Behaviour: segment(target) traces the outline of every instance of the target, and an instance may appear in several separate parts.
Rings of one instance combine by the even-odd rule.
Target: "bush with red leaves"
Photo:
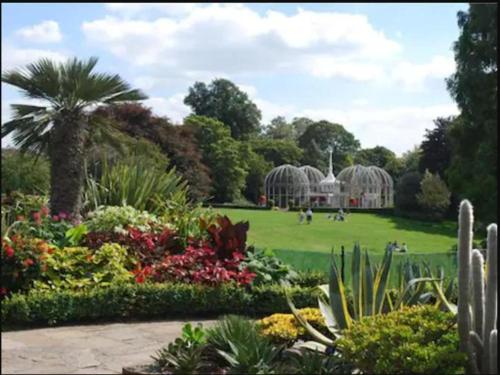
[[[166,256],[161,263],[153,265],[152,269],[148,270],[150,278],[156,282],[177,281],[210,285],[216,285],[233,281],[239,284],[244,285],[251,283],[255,275],[246,269],[240,270],[239,265],[244,257],[242,253],[238,252],[234,252],[232,256],[224,259],[218,259],[216,252],[210,245],[206,244],[200,246],[188,246],[184,254]]]

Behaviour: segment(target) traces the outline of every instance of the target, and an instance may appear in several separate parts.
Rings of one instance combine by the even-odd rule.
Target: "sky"
[[[43,56],[64,62],[69,57],[87,58],[93,56],[100,57],[96,70],[119,74],[134,86],[143,90],[149,97],[143,104],[152,108],[155,114],[165,116],[179,124],[191,109],[183,104],[188,88],[198,81],[209,82],[217,78],[228,78],[249,95],[262,112],[262,124],[267,125],[275,116],[283,116],[288,120],[302,116],[341,124],[359,140],[363,148],[385,146],[399,155],[421,143],[426,129],[434,128],[433,119],[458,114],[458,108],[447,91],[445,80],[456,70],[452,46],[459,36],[456,13],[469,7],[466,3],[426,4],[402,4],[254,3],[236,4],[88,3],[8,4],[2,3],[2,71],[23,66]],[[2,124],[10,118],[10,104],[27,102],[16,89],[2,83]],[[2,146],[11,144],[10,137],[2,140]]]

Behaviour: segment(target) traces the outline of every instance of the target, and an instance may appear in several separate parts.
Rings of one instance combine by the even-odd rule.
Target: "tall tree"
[[[451,125],[454,120],[454,116],[447,118],[438,118],[434,120],[435,128],[431,129],[427,129],[420,147],[421,151],[421,156],[419,162],[419,169],[422,173],[428,170],[432,173],[438,173],[442,179],[445,177],[445,171],[449,168],[451,153],[451,146],[449,141],[448,132]]]
[[[48,151],[51,165],[50,190],[50,208],[53,213],[66,212],[72,215],[79,215],[81,207],[84,179],[85,146],[90,135],[97,130],[103,131],[106,126],[99,118],[91,115],[89,109],[97,105],[107,105],[119,102],[142,100],[147,97],[138,90],[132,88],[117,75],[113,75],[93,72],[99,59],[93,57],[86,61],[80,61],[75,58],[64,63],[56,63],[48,59],[42,59],[29,65],[24,69],[16,69],[2,73],[2,82],[15,86],[28,98],[42,101],[44,105],[34,105],[18,104],[12,105],[14,115],[12,120],[2,125],[2,138],[12,132],[14,144],[24,151],[31,149],[39,152]]]
[[[230,130],[228,126],[221,122],[209,117],[191,115],[185,119],[185,126],[191,127],[194,131],[198,143],[203,155],[204,162],[209,166],[213,183],[213,188],[212,193],[216,202],[231,202],[241,197],[241,192],[245,185],[245,180],[247,176],[247,166],[242,156],[241,147],[241,143],[233,139],[230,135]]]
[[[349,132],[341,125],[328,122],[323,120],[309,125],[298,141],[300,147],[304,150],[303,163],[309,165],[316,167],[324,171],[328,168],[328,154],[326,150],[328,146],[332,146],[334,150],[333,153],[333,160],[334,172],[337,173],[344,168],[352,163],[352,157],[359,148],[360,144],[353,134]]]
[[[314,123],[314,121],[308,118],[304,117],[294,117],[291,123],[295,130],[295,136],[297,140],[303,133],[304,133],[308,126],[309,126]]]
[[[303,151],[293,141],[287,140],[257,139],[253,139],[251,142],[252,147],[255,152],[263,156],[266,161],[271,163],[275,166],[286,164],[298,165],[303,155]]]
[[[287,123],[286,119],[282,116],[278,116],[271,120],[270,124],[266,128],[265,133],[267,137],[276,140],[280,139],[285,140],[295,140],[295,127],[291,124]]]
[[[378,167],[383,168],[391,161],[397,157],[394,152],[382,146],[377,146],[375,147],[366,149],[362,149],[357,152],[354,157],[354,162],[358,164],[367,165],[373,165]]]
[[[168,168],[175,167],[177,172],[189,183],[189,197],[194,200],[201,200],[207,198],[210,193],[212,181],[209,176],[210,170],[203,162],[203,156],[198,146],[196,137],[191,127],[173,125],[168,118],[155,116],[150,109],[141,104],[135,103],[126,103],[97,110],[100,115],[110,119],[117,125],[119,130],[135,138],[143,138],[159,146],[164,154],[169,157],[170,163]]]
[[[454,45],[455,59],[457,67],[456,72],[447,81],[449,91],[461,110],[461,121],[454,123],[449,132],[452,145],[452,159],[448,174],[448,180],[451,190],[472,201],[480,219],[487,221],[497,221],[497,162],[498,148],[497,129],[498,125],[497,114],[497,3],[489,4],[470,4],[468,12],[458,12],[458,25],[460,29],[460,36]]]
[[[238,139],[246,139],[252,134],[258,133],[260,129],[261,112],[253,102],[249,99],[248,95],[232,82],[225,79],[215,79],[208,86],[202,82],[196,82],[193,86],[189,88],[189,94],[184,98],[184,103],[192,108],[194,114],[214,118],[229,126],[233,138]]]

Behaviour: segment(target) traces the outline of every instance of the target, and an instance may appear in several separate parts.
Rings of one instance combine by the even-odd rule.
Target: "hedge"
[[[247,289],[233,285],[226,285],[215,287],[176,283],[150,284],[131,284],[115,285],[105,288],[97,288],[85,291],[32,291],[27,294],[16,294],[2,300],[1,313],[2,330],[24,327],[54,325],[72,323],[86,323],[100,321],[112,321],[178,318],[194,317],[199,318],[216,317],[223,314],[232,313],[259,317],[280,312],[289,312],[283,288],[278,285],[270,285]],[[318,289],[313,287],[292,286],[290,292],[297,307],[317,306]]]
[[[252,206],[240,205],[229,203],[207,203],[202,206],[206,207],[210,207],[215,209],[219,208],[234,209],[245,209],[252,210],[271,211],[271,207]],[[389,207],[387,208],[359,208],[353,207],[351,208],[344,208],[344,211],[348,210],[352,213],[368,213],[384,215],[393,216],[394,214],[394,208]],[[325,207],[312,207],[313,212],[320,213],[328,213],[337,212],[339,208]],[[287,209],[290,211],[299,211],[301,207],[295,207]]]

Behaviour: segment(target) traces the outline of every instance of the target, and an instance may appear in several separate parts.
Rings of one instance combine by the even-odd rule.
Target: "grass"
[[[334,249],[337,263],[340,267],[340,250],[343,245],[345,249],[346,282],[350,277],[350,258],[354,242],[358,240],[362,248],[368,250],[372,263],[378,263],[382,258],[387,242],[396,240],[400,245],[404,242],[408,245],[409,253],[394,253],[390,284],[395,287],[397,280],[397,264],[407,259],[417,262],[427,261],[434,270],[438,266],[443,266],[446,276],[455,275],[457,271],[456,257],[449,251],[452,245],[456,244],[457,224],[453,222],[434,223],[396,217],[364,213],[353,213],[348,216],[346,222],[334,222],[326,218],[327,213],[314,214],[312,225],[299,224],[297,212],[265,211],[234,209],[218,209],[219,212],[230,217],[232,221],[248,220],[250,224],[248,243],[258,248],[268,248],[273,250],[278,257],[298,270],[310,270],[327,271],[330,263],[331,250]]]
[[[319,253],[329,253],[333,247],[337,253],[343,245],[348,252],[357,240],[363,249],[368,249],[370,253],[383,253],[388,242],[396,240],[399,244],[406,243],[411,254],[435,253],[447,253],[452,245],[456,244],[457,224],[449,221],[441,223],[426,222],[403,218],[364,213],[353,213],[347,216],[346,222],[336,222],[327,219],[325,213],[314,213],[312,225],[299,224],[297,212],[247,210],[239,209],[219,209],[218,211],[230,217],[232,221],[248,220],[250,224],[248,243],[257,247],[262,248],[308,251]]]

